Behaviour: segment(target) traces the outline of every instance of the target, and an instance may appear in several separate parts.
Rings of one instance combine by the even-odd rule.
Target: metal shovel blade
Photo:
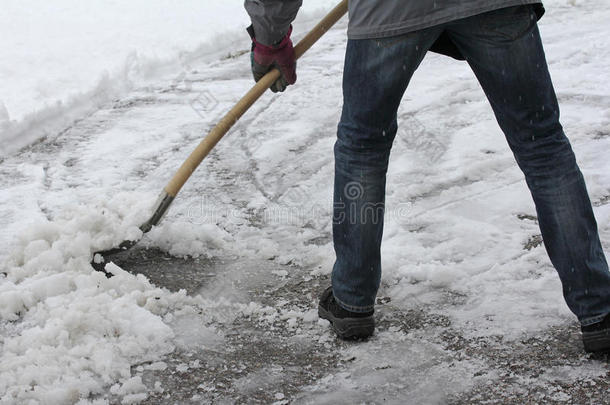
[[[118,254],[130,249],[138,243],[142,238],[135,240],[127,240],[122,242],[119,246],[103,251],[98,251],[93,254],[93,258],[90,264],[96,270],[104,273],[107,277],[111,278],[113,274],[108,272],[105,268],[106,264],[112,261],[112,258]],[[155,205],[155,209],[153,215],[143,224],[139,228],[142,232],[144,234],[148,232],[156,225],[160,222],[167,212],[173,201],[175,198],[164,191],[159,197]]]

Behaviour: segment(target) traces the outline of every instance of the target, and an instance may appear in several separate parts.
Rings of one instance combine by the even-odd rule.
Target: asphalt
[[[345,342],[334,338],[323,324],[300,325],[297,329],[287,328],[285,320],[277,319],[270,324],[257,318],[242,316],[215,327],[224,338],[216,345],[177,345],[176,350],[164,359],[163,369],[156,369],[148,364],[133,366],[133,375],[140,375],[147,386],[161,388],[152,391],[142,404],[317,403],[331,403],[316,399],[316,389],[325,390],[320,382],[333,376],[350,374],[357,357],[346,357],[346,353],[374,347],[376,337],[364,342]],[[486,367],[473,373],[470,381],[464,380],[465,389],[430,399],[430,403],[465,404],[610,404],[610,363],[607,355],[586,355],[581,348],[579,326],[575,323],[555,327],[542,334],[511,342],[498,335],[469,339],[459,330],[453,328],[450,319],[422,308],[405,312],[393,308],[390,297],[380,297],[377,310],[378,332],[397,331],[415,339],[422,335],[443,349],[431,364],[449,369],[460,362],[479,362]],[[191,295],[201,293],[221,279],[230,284],[234,295],[244,302],[252,301],[271,306],[299,308],[304,311],[315,308],[316,296],[329,283],[328,276],[312,277],[309,272],[295,266],[283,266],[272,260],[254,262],[236,257],[224,259],[176,258],[159,250],[138,248],[115,258],[116,263],[130,272],[143,274],[156,284],[174,291],[185,290]],[[375,396],[361,386],[362,403],[410,403],[405,394],[396,388]],[[605,375],[567,377],[561,374],[592,363],[606,371]],[[409,375],[414,370],[394,370],[404,379],[424,377],[429,370],[424,367],[418,371],[421,376]],[[382,373],[392,366],[372,363],[373,373]],[[283,270],[287,276],[279,278],[273,274]],[[459,296],[447,299],[459,305]]]

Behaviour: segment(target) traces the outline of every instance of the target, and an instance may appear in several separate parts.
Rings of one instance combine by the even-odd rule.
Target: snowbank
[[[51,136],[69,126],[74,121],[94,111],[108,101],[119,97],[148,78],[154,77],[162,71],[187,72],[193,59],[247,49],[248,38],[244,31],[249,19],[241,1],[190,0],[178,2],[167,0],[117,2],[109,0],[95,0],[84,3],[76,0],[47,1],[35,0],[26,3],[16,0],[8,0],[3,3],[0,15],[0,36],[3,40],[0,53],[0,156],[9,154],[45,136]],[[298,21],[306,22],[319,15],[331,6],[326,1],[306,1]]]

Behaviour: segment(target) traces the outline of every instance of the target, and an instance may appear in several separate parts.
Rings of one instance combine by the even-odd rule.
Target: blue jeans
[[[559,108],[549,73],[533,9],[529,6],[519,6],[494,11],[423,30],[391,38],[348,41],[343,82],[344,104],[335,147],[335,172],[333,238],[337,258],[332,273],[333,292],[338,303],[348,311],[367,312],[373,309],[381,276],[380,247],[382,239],[386,175],[391,147],[397,131],[397,110],[411,77],[431,46],[444,30],[463,54],[484,90],[525,178],[534,200],[546,249],[562,281],[565,300],[584,326],[598,322],[610,312],[610,273],[600,242],[596,223],[584,181],[571,147],[559,121]]]

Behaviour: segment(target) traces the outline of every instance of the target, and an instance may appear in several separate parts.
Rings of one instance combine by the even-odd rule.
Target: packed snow
[[[299,62],[299,83],[283,95],[266,95],[219,145],[190,180],[162,224],[144,237],[142,245],[180,256],[214,260],[238,256],[242,264],[195,294],[171,291],[112,263],[106,269],[115,275],[109,279],[89,266],[93,252],[142,235],[138,227],[150,214],[151,205],[169,177],[212,125],[251,86],[242,2],[168,1],[22,2],[8,0],[0,17],[3,41],[0,56],[0,136],[3,158],[0,162],[0,344],[0,404],[140,404],[165,390],[163,382],[145,380],[144,373],[169,371],[167,357],[177,350],[231,351],[225,331],[237,319],[248,319],[329,348],[334,340],[325,321],[318,320],[314,302],[279,299],[273,306],[248,296],[264,279],[284,283],[300,268],[305,281],[329,274],[333,261],[330,227],[334,133],[340,112],[342,63],[347,22],[343,21]],[[397,403],[406,397],[421,403],[441,403],[448,396],[503,377],[483,360],[464,358],[447,365],[447,351],[431,338],[446,320],[465,340],[501,336],[509,343],[576,322],[564,304],[559,281],[540,243],[534,208],[523,180],[479,86],[466,65],[431,53],[414,77],[399,113],[401,128],[395,144],[388,178],[387,219],[383,251],[382,313],[426,312],[431,329],[406,330],[399,324],[380,329],[372,341],[344,348],[337,354],[346,367],[303,388],[296,398],[304,403],[375,402],[384,394]],[[606,253],[610,246],[610,83],[607,79],[609,1],[554,0],[545,3],[548,11],[540,25],[562,110],[562,120],[586,178]],[[607,374],[607,366],[585,361],[573,367],[548,367],[536,382],[523,382],[524,386],[598,378]],[[294,32],[301,36],[328,7],[327,2],[307,0]],[[269,366],[234,383],[244,393],[263,379],[281,378],[283,372]],[[171,370],[181,374],[204,367],[200,360],[182,361]],[[200,381],[199,401],[217,388],[208,381]],[[275,390],[269,394],[278,403],[288,403],[288,392]]]

